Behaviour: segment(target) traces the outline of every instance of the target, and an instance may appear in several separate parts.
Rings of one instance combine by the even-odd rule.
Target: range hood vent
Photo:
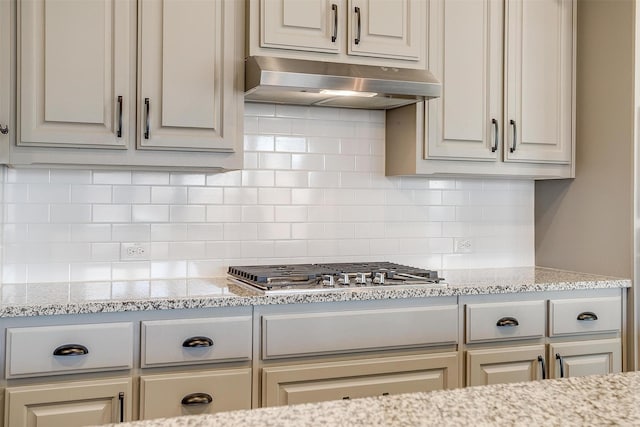
[[[245,100],[260,102],[367,109],[378,109],[382,110],[395,108],[440,96],[441,92],[441,85],[429,71],[421,70],[301,60],[270,57],[253,56],[246,59],[245,68]]]

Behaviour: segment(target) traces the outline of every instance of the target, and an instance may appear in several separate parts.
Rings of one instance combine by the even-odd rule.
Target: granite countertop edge
[[[166,295],[120,295],[101,299],[90,296],[73,299],[71,287],[89,286],[85,283],[53,284],[22,285],[26,290],[30,286],[40,286],[39,290],[46,289],[56,293],[52,296],[42,295],[39,300],[6,301],[3,291],[3,302],[0,306],[0,318],[68,314],[114,313],[119,312],[249,306],[395,299],[479,295],[622,288],[631,287],[631,280],[539,267],[492,269],[481,277],[474,276],[475,270],[453,270],[449,272],[452,278],[446,287],[422,288],[374,288],[320,292],[308,292],[271,295],[265,295],[228,283],[225,278],[193,279],[198,285],[205,287],[197,294],[171,295],[171,286],[184,288],[186,279],[175,281],[160,281],[167,290]],[[105,286],[110,286],[110,282],[103,282]],[[219,289],[224,289],[224,293],[219,293]],[[142,282],[133,280],[132,284]]]

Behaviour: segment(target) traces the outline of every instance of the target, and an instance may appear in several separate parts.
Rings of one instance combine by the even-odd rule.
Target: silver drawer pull
[[[577,316],[577,320],[582,321],[593,321],[598,320],[598,318],[596,314],[592,312],[582,312]]]
[[[201,336],[196,336],[194,337],[188,338],[183,342],[182,347],[190,348],[207,347],[213,347],[213,340],[207,337]]]
[[[191,406],[206,405],[211,404],[213,400],[212,396],[206,393],[193,393],[183,397],[180,404],[187,406]]]
[[[519,323],[517,319],[513,317],[503,317],[497,321],[496,326],[501,327],[514,327],[519,325]]]
[[[78,344],[66,344],[58,347],[53,351],[53,356],[77,356],[89,354],[89,350],[85,346]]]

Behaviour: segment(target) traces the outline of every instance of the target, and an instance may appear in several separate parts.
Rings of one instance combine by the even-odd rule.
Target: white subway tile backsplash
[[[111,234],[112,224],[71,224],[71,241],[84,242],[105,242],[111,240]]]
[[[204,222],[206,215],[206,207],[201,205],[174,205],[170,207],[170,213],[169,217],[171,222],[177,223],[181,223]]]
[[[132,205],[132,221],[137,223],[158,222],[168,222],[170,218],[169,209],[169,205]]]
[[[177,224],[151,224],[151,241],[185,241],[187,238],[187,224],[175,223]]]
[[[150,224],[112,224],[112,240],[120,242],[145,242],[150,240]]]
[[[114,223],[131,222],[132,216],[132,206],[125,204],[112,204],[110,205],[93,205],[92,222],[97,223]]]
[[[534,186],[532,181],[463,178],[384,177],[384,111],[373,111],[247,103],[245,110],[245,170],[205,174],[201,173],[54,169],[7,169],[3,183],[3,260],[2,265],[3,301],[26,299],[26,288],[11,283],[66,281],[105,281],[72,288],[72,298],[93,298],[138,293],[143,297],[155,293],[151,279],[224,275],[229,264],[385,260],[434,269],[533,265]],[[134,241],[149,242],[149,261],[125,261],[120,259],[120,243]],[[454,254],[454,238],[470,238],[475,246],[472,254]],[[110,287],[108,280],[119,281]]]
[[[103,171],[99,170],[93,172],[93,184],[131,184],[132,180],[132,171]]]
[[[136,185],[126,186],[117,185],[113,187],[113,203],[120,204],[139,204],[150,203],[151,199],[151,191],[149,186],[134,186]]]
[[[253,152],[273,152],[275,149],[275,137],[266,135],[245,135],[244,140],[245,151],[246,150]]]
[[[151,187],[151,203],[164,204],[186,204],[188,191],[187,187],[171,186],[161,187]]]
[[[80,185],[71,185],[71,199],[72,203],[112,203],[112,186],[108,185],[87,185],[84,184]]]

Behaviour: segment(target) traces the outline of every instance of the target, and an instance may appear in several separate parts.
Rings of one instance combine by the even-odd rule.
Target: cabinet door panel
[[[235,58],[233,38],[227,35],[233,33],[233,28],[224,33],[223,24],[234,22],[234,6],[225,0],[167,0],[159,1],[145,0],[140,2],[140,60],[139,85],[140,89],[139,110],[139,148],[194,150],[232,152],[235,142],[232,137],[235,131],[234,98],[231,93],[235,85],[234,60],[224,58]],[[228,88],[229,93],[225,95],[224,88]]]
[[[344,33],[344,15],[343,0],[261,0],[260,45],[262,47],[287,49],[333,53],[338,53],[346,37]],[[336,15],[338,19],[338,27],[336,30],[335,21]],[[335,42],[331,37],[336,34]]]
[[[541,365],[538,359],[539,355],[544,357],[544,345],[522,347],[501,348],[486,350],[472,350],[467,352],[467,386],[471,386],[518,382],[536,380],[541,378]]]
[[[614,373],[621,372],[621,341],[618,339],[607,339],[605,340],[596,340],[577,342],[550,344],[550,358],[553,362],[550,365],[550,378],[583,376]],[[561,370],[560,362],[563,365]]]
[[[348,54],[384,58],[392,58],[416,61],[421,59],[425,38],[425,27],[422,23],[426,20],[426,1],[420,0],[348,0],[348,22],[349,34]],[[357,7],[360,12],[355,12]]]
[[[527,1],[519,0],[506,2],[506,72],[507,78],[505,103],[508,123],[505,123],[506,140],[505,151],[505,160],[569,163],[571,159],[571,151],[573,127],[572,109],[573,85],[573,0],[549,0]]]
[[[437,353],[425,355],[389,357],[384,358],[307,364],[264,368],[262,375],[262,406],[272,406],[371,396],[453,388],[458,386],[458,353],[451,353]]]
[[[430,4],[429,27],[429,68],[443,84],[443,96],[426,102],[426,158],[443,158],[494,161],[498,158],[499,150],[492,150],[499,135],[502,116],[502,35],[503,10],[502,3],[494,0],[458,0],[452,1],[432,0]],[[495,126],[491,120],[496,120]]]
[[[76,427],[120,422],[121,418],[128,421],[131,417],[131,380],[127,378],[115,380],[96,380],[71,383],[18,387],[11,387],[6,390],[7,425],[14,427]]]
[[[133,103],[133,85],[130,78],[132,71],[130,55],[133,48],[130,27],[133,11],[130,3],[113,0],[80,1],[76,0],[36,0],[19,2],[19,64],[20,86],[19,92],[20,130],[19,145],[101,147],[126,148],[129,140],[128,136],[130,107]],[[122,103],[117,102],[120,95]]]

